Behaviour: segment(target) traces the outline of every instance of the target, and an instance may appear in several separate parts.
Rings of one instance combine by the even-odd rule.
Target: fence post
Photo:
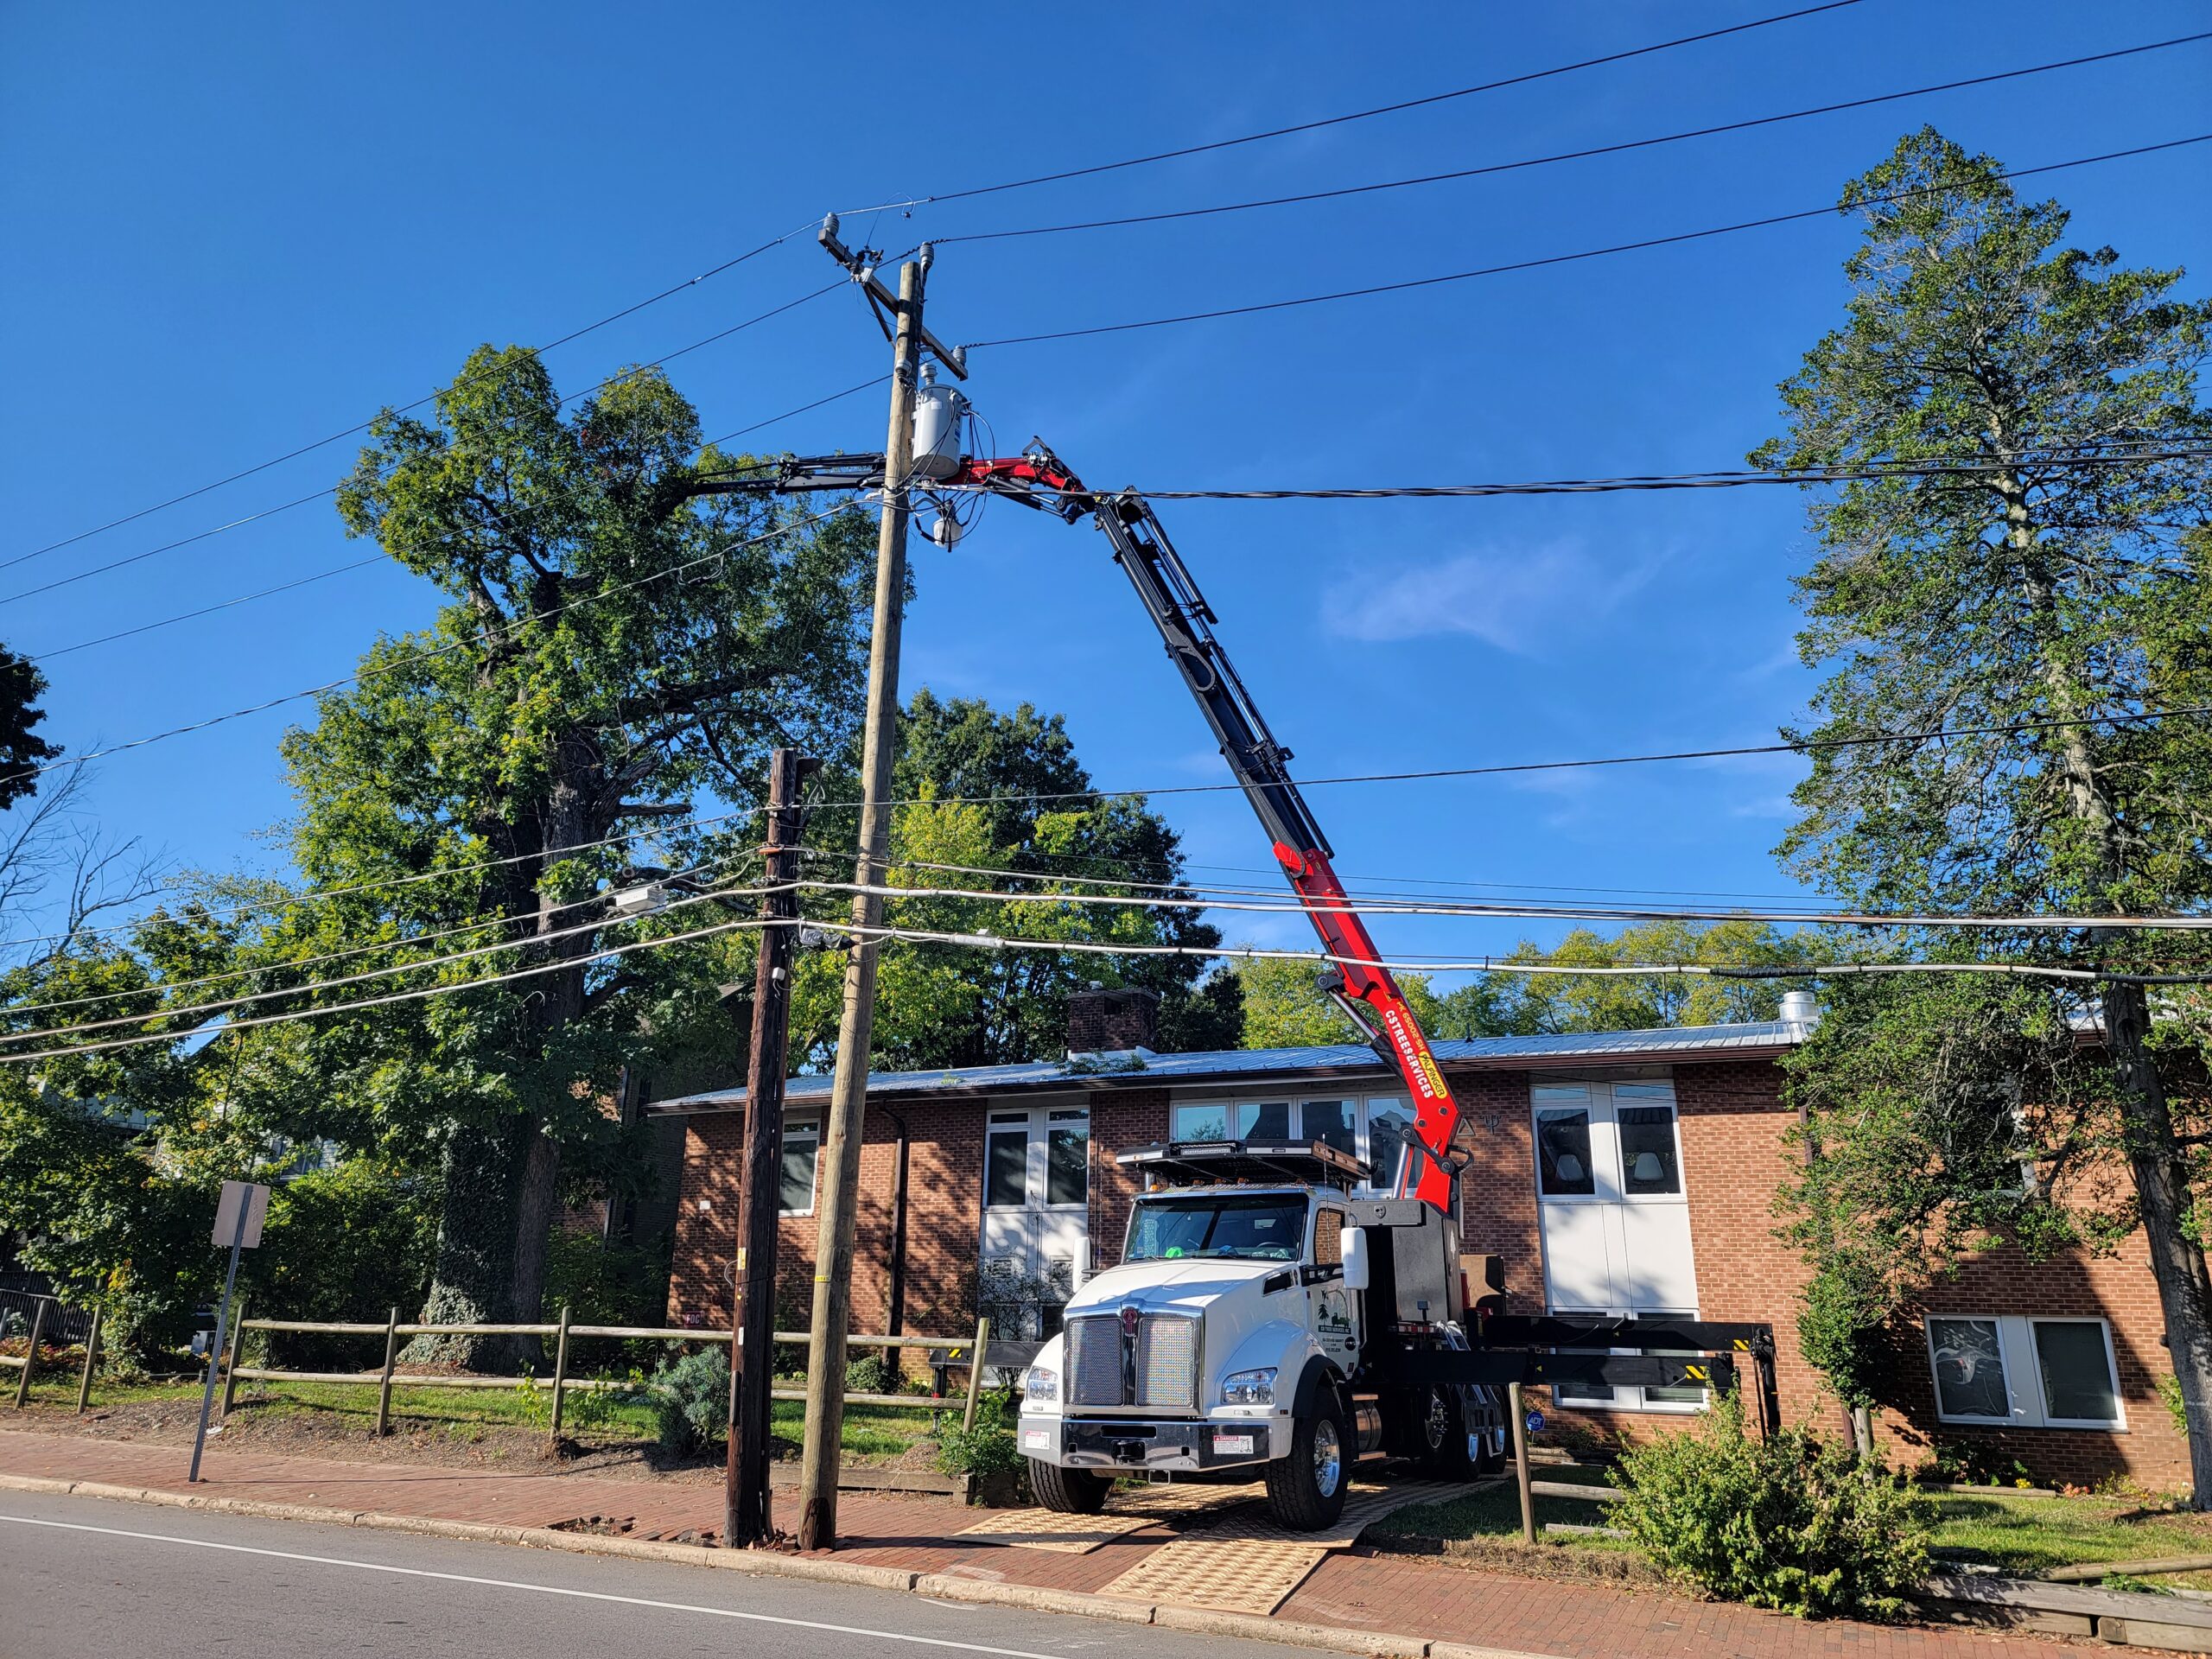
[[[245,1330],[243,1297],[233,1309],[235,1322],[232,1331],[221,1403],[222,1416],[226,1419],[234,1405],[238,1378],[237,1375]],[[210,1364],[215,1363],[219,1357],[211,1353]]]
[[[1533,1503],[1532,1475],[1529,1465],[1523,1383],[1516,1381],[1509,1384],[1509,1401],[1519,1500],[1524,1541],[1532,1545],[1538,1540]]]
[[[569,1305],[565,1302],[562,1305],[557,1333],[552,1387],[550,1435],[556,1442],[560,1436],[563,1421],[564,1396],[571,1312]]]
[[[101,1332],[102,1316],[100,1309],[95,1308],[92,1313],[91,1326],[86,1338],[85,1359],[75,1410],[80,1414],[88,1408],[92,1382],[97,1361],[98,1346]]]
[[[19,1410],[25,1408],[50,1298],[38,1297],[35,1301],[29,1337],[15,1397],[14,1407]]]
[[[380,1439],[387,1435],[392,1386],[392,1380],[397,1349],[397,1329],[398,1308],[393,1306],[389,1311],[386,1332],[386,1341],[380,1378],[374,1437]]]
[[[983,1371],[989,1322],[987,1316],[978,1319],[969,1370],[969,1375],[963,1415],[963,1430],[973,1430],[977,1413],[981,1382]]]

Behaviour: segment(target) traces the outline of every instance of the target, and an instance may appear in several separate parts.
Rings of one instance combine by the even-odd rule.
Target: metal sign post
[[[229,1245],[229,1259],[224,1290],[210,1346],[203,1399],[188,1475],[188,1484],[198,1483],[219,1371],[225,1351],[225,1341],[241,1250],[258,1245],[270,1194],[268,1185],[237,1181],[225,1181],[211,1237],[216,1245]]]

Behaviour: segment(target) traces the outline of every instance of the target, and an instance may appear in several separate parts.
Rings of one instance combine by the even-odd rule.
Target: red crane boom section
[[[1334,971],[1324,974],[1324,985],[1399,1072],[1413,1107],[1413,1132],[1403,1139],[1393,1190],[1449,1213],[1455,1174],[1465,1160],[1454,1148],[1459,1111],[1414,1013],[1332,869],[1331,850],[1286,767],[1290,753],[1275,742],[1212,632],[1213,613],[1141,497],[1093,493],[1040,444],[1023,456],[1003,459],[962,458],[957,472],[936,486],[985,489],[1058,514],[1071,523],[1089,514],[1108,535],[1116,559],[1138,590],[1192,691],[1222,741],[1225,759],[1271,836],[1274,854],[1323,945]]]

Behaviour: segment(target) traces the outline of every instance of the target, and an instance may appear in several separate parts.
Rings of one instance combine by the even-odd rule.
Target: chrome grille
[[[1066,1322],[1068,1405],[1080,1407],[1116,1406],[1122,1403],[1122,1344],[1118,1318],[1109,1316],[1073,1319]]]
[[[1197,1403],[1198,1320],[1184,1316],[1154,1314],[1143,1317],[1138,1330],[1135,1373],[1138,1404],[1145,1407],[1194,1409]]]

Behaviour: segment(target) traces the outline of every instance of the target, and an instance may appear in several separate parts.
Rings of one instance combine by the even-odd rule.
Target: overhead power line
[[[1244,303],[1180,314],[967,342],[963,348],[970,351],[1103,335],[1266,313],[1429,288],[1701,240],[1747,231],[1836,215],[1844,210],[1833,204],[1587,249],[1426,276],[1272,301]],[[2202,134],[1998,174],[1998,177],[2016,179],[2178,149],[2212,141],[2212,133]],[[1866,198],[1853,205],[1855,209],[1929,194],[1923,189]]]
[[[1173,895],[1135,896],[1070,893],[1030,893],[965,888],[912,887],[812,880],[797,884],[804,891],[861,894],[905,899],[952,899],[1005,905],[1052,903],[1113,908],[1211,910],[1300,915],[1391,915],[1478,919],[1780,921],[1828,926],[1970,930],[2002,931],[2079,931],[2212,932],[2212,915],[2185,916],[1906,913],[1764,911],[1746,908],[1695,910],[1576,905],[1402,899],[1349,894],[1343,904]]]
[[[932,238],[937,245],[1028,238],[1170,222],[1336,200],[1432,185],[1636,151],[1700,138],[1732,134],[1829,114],[1859,110],[1934,94],[1986,86],[2108,61],[2212,39],[2209,30],[2113,50],[1669,133],[1510,161],[1330,188],[1191,207]]]
[[[23,1032],[0,1032],[0,1043],[22,1042],[72,1033],[207,1016],[280,998],[303,996],[427,969],[444,967],[508,951],[544,946],[585,936],[627,920],[642,920],[647,918],[619,918],[604,917],[522,938],[294,986],[253,992],[201,1003],[159,1008],[147,1014],[121,1015]],[[703,904],[759,896],[784,888],[735,887],[671,899],[656,914]],[[164,988],[156,985],[135,995],[159,995]],[[580,961],[571,957],[560,965],[578,966]]]
[[[30,659],[38,663],[162,628],[269,597],[385,562],[385,556],[379,556],[330,568],[286,583],[37,655]],[[708,441],[704,448],[717,448],[773,425],[883,384],[888,375],[881,375]],[[254,514],[118,563],[131,563],[295,506],[334,496],[334,486],[263,513]],[[537,515],[525,510],[514,516],[526,519]]]
[[[388,674],[459,650],[470,640],[460,640],[413,652],[406,658],[374,670],[365,670],[322,683],[82,754],[29,766],[0,776],[2,784],[143,747],[163,741],[194,733],[357,683],[375,675]],[[728,543],[710,551],[652,575],[601,588],[542,611],[514,619],[506,630],[540,621],[652,583],[664,581],[734,551],[817,525],[843,510],[834,508],[751,537]]]
[[[1421,108],[1745,33],[1856,5],[1859,0],[1829,0],[1823,3],[1412,99],[1219,140],[1048,174],[852,210],[850,213],[963,200],[1195,156]],[[140,519],[362,433],[373,421],[365,421],[161,501],[1,562],[0,569],[38,557]],[[807,222],[697,274],[527,351],[542,355],[682,293],[772,251],[817,224],[811,217]],[[426,405],[439,395],[435,391],[395,410],[403,414]]]
[[[340,486],[334,485],[148,550],[0,597],[0,605],[14,603],[114,571],[320,500],[334,498]],[[844,287],[842,280],[823,286],[635,368],[657,368],[690,353],[724,340]],[[610,387],[633,372],[633,367],[557,400],[562,408]],[[743,430],[752,430],[786,416],[777,416]],[[18,563],[35,555],[26,555],[1,565]]]
[[[379,415],[286,452],[91,528],[0,562],[0,569],[27,562],[149,516],[366,431],[385,411]],[[536,357],[582,338],[747,263],[814,226],[811,219],[805,223],[706,270],[543,344],[521,349]],[[408,413],[429,404],[448,387],[431,391],[388,412]],[[464,384],[460,376],[450,385]]]
[[[1204,960],[1290,960],[1320,965],[1351,965],[1352,959],[1324,952],[1243,947],[1118,944],[1031,939],[896,927],[861,928],[843,920],[809,918],[770,921],[751,918],[611,946],[574,959],[303,1009],[226,1020],[212,1031],[204,1027],[188,1033],[141,1033],[35,1051],[0,1053],[0,1062],[29,1064],[160,1043],[172,1044],[237,1030],[305,1020],[473,991],[737,931],[774,926],[813,928],[836,934],[968,947],[995,953],[1007,950],[1128,957],[1156,957]],[[2212,973],[2117,974],[2059,965],[2012,963],[1903,963],[1802,964],[1592,964],[1525,962],[1481,957],[1460,961],[1433,958],[1392,959],[1380,964],[1395,971],[1497,973],[1565,976],[1681,976],[1753,979],[1814,979],[1878,975],[1959,974],[2047,978],[2063,982],[2184,985],[2212,982]]]
[[[1518,762],[1305,778],[1295,780],[1300,788],[1400,782],[1828,751],[1990,736],[2019,735],[2035,732],[2212,715],[2212,704],[2012,722],[2002,725],[1948,728],[1699,749],[1651,752],[1603,757]],[[990,795],[916,797],[886,802],[890,806],[1024,804],[1243,791],[1246,785],[1232,782],[1206,785],[1170,785],[1147,788],[1009,792]],[[823,803],[817,810],[849,806],[853,803]]]
[[[2146,441],[2140,443],[2032,450],[1968,457],[1917,459],[1846,467],[1724,471],[1442,485],[1291,487],[1263,489],[1159,489],[1135,486],[1115,490],[1055,490],[1039,485],[1024,485],[1024,491],[1042,497],[1065,496],[1084,501],[1103,495],[1133,495],[1150,501],[1189,500],[1256,501],[1473,498],[1745,487],[1772,485],[1802,486],[1892,478],[1974,477],[2001,467],[2035,470],[2153,464],[2163,461],[2212,461],[2212,443]],[[931,486],[932,493],[988,495],[997,493],[987,484]]]
[[[1832,0],[1823,3],[1416,98],[1217,140],[882,205],[889,208],[947,203],[1133,168],[1298,135],[1441,104],[1738,35],[1848,8],[1858,0]]]

